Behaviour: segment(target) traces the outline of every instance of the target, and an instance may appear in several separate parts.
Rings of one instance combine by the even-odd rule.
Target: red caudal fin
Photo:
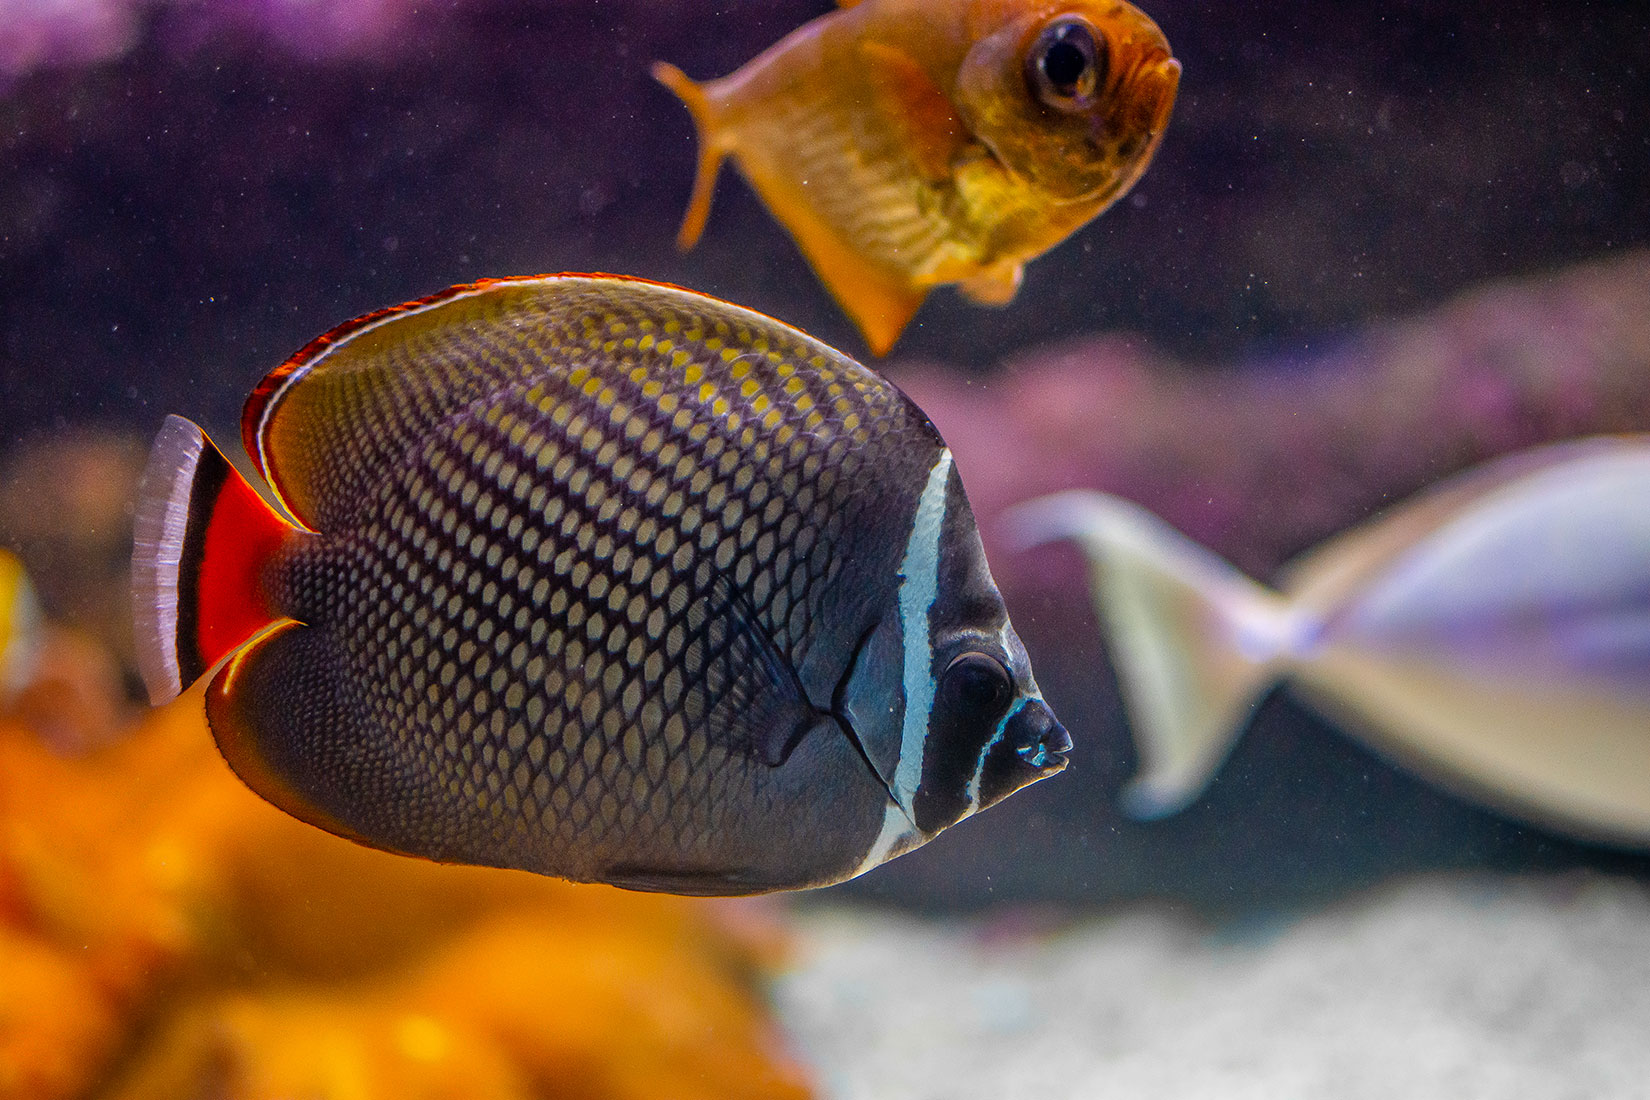
[[[134,622],[139,664],[152,701],[158,705],[174,698],[217,663],[280,617],[268,606],[263,581],[264,568],[288,536],[298,530],[280,516],[232,466],[197,425],[182,417],[169,416],[155,442],[140,486],[135,519],[133,567]]]

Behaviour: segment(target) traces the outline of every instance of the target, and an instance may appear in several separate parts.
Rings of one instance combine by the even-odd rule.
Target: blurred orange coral
[[[320,1098],[568,1097],[585,1100],[807,1097],[811,1092],[765,1012],[756,979],[782,952],[782,940],[762,903],[701,902],[580,886],[518,873],[443,866],[374,852],[297,823],[248,792],[220,761],[201,720],[198,691],[147,718],[128,738],[75,756],[64,755],[24,728],[0,725],[0,974],[0,1096],[52,1100],[88,1094],[126,1100],[155,1097]]]

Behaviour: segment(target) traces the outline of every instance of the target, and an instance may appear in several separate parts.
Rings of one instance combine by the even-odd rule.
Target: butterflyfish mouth
[[[1068,756],[1073,746],[1069,733],[1054,717],[1051,711],[1044,705],[1025,708],[1022,729],[1017,731],[1014,740],[1016,754],[1025,765],[1051,775],[1063,770],[1068,765]]]

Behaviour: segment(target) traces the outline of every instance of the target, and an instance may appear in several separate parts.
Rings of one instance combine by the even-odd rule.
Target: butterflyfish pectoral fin
[[[710,101],[703,88],[675,66],[659,60],[650,68],[653,77],[680,98],[689,111],[695,126],[698,140],[698,161],[691,197],[677,236],[677,245],[683,252],[693,248],[702,234],[707,222],[720,165],[728,152],[716,123]]]
[[[880,113],[923,177],[931,182],[951,179],[955,159],[968,143],[967,131],[955,108],[918,62],[900,49],[869,39],[859,44],[867,78],[875,92]]]
[[[988,269],[960,283],[959,290],[974,303],[986,306],[1007,306],[1015,298],[1023,277],[1023,265],[1017,263],[1013,266]]]

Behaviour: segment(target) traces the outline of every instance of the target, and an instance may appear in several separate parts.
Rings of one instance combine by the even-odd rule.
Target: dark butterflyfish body
[[[206,690],[207,719],[226,759],[255,791],[300,819],[375,847],[432,858],[680,893],[733,894],[822,885],[846,879],[920,844],[963,817],[1063,768],[1071,742],[1042,699],[990,573],[951,454],[921,410],[881,376],[800,332],[750,311],[679,288],[606,276],[563,275],[479,282],[355,320],[323,336],[264,379],[245,406],[243,442],[288,519],[238,475],[191,421],[170,417],[155,444],[137,511],[134,590],[144,675],[158,704],[220,665]]]

